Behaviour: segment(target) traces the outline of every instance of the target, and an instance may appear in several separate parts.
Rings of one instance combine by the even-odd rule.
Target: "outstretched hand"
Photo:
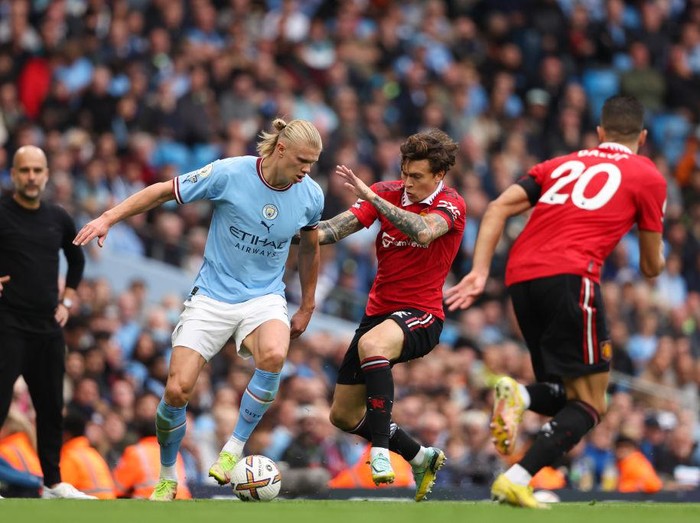
[[[448,306],[448,310],[453,311],[459,308],[465,309],[472,305],[477,298],[483,293],[486,284],[487,276],[473,271],[468,274],[457,284],[445,291],[445,302]]]
[[[110,228],[108,221],[102,216],[101,216],[84,225],[73,240],[73,245],[83,246],[87,244],[95,238],[99,238],[97,242],[99,247],[103,247],[105,240]]]
[[[345,181],[344,186],[352,190],[357,197],[364,200],[370,200],[372,195],[375,193],[359,178],[355,175],[353,171],[344,165],[336,165],[336,174],[342,177]]]

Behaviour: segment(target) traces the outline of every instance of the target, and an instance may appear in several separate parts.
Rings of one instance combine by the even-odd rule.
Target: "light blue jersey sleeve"
[[[222,164],[231,164],[236,158],[224,160],[218,160],[199,169],[179,176],[174,181],[174,193],[177,202],[181,204],[199,200],[216,200],[222,197],[226,190],[227,184],[232,178],[222,175]]]

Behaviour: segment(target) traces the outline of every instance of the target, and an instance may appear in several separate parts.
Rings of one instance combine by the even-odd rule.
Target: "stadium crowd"
[[[653,282],[642,278],[633,231],[606,262],[602,281],[612,338],[614,374],[608,414],[560,466],[534,477],[540,487],[645,491],[700,488],[700,47],[700,0],[403,0],[258,0],[1,0],[0,5],[0,188],[10,189],[9,162],[18,146],[35,143],[47,152],[51,172],[50,199],[64,206],[81,225],[153,181],[164,181],[222,157],[253,153],[257,134],[274,115],[312,120],[323,136],[324,151],[313,175],[326,191],[325,219],[349,208],[355,198],[332,173],[334,165],[347,164],[368,183],[398,177],[399,144],[410,134],[429,127],[442,128],[460,144],[457,165],[447,177],[467,201],[468,217],[462,248],[447,283],[468,273],[476,232],[487,203],[539,160],[596,144],[595,125],[604,99],[618,92],[638,97],[647,108],[650,139],[644,149],[668,180],[665,234],[667,268]],[[503,373],[528,383],[533,373],[505,294],[503,271],[509,246],[524,224],[513,219],[499,248],[485,296],[474,307],[450,316],[441,343],[428,357],[394,369],[396,392],[395,421],[427,445],[443,447],[449,459],[436,485],[487,485],[509,464],[496,453],[489,439],[490,386]],[[84,280],[66,330],[66,410],[86,420],[85,436],[114,470],[127,446],[149,435],[154,406],[163,392],[172,330],[184,297],[173,293],[150,301],[147,281],[138,280],[117,295],[106,278]],[[363,444],[329,425],[328,410],[335,374],[351,336],[320,330],[293,340],[279,396],[249,442],[245,452],[265,454],[309,480],[310,488],[359,485],[357,477],[343,473],[362,463]],[[240,397],[253,369],[229,346],[205,368],[188,409],[189,423],[182,454],[189,483],[206,483],[206,470],[233,429]],[[189,279],[200,267],[211,209],[204,203],[180,207],[173,203],[114,227],[103,250],[91,245],[86,254],[108,258],[111,252],[151,258],[180,268]],[[360,318],[375,269],[372,232],[323,248],[316,310],[355,322]],[[12,433],[32,430],[33,412],[24,384],[17,382],[11,415],[0,433],[0,448]],[[544,421],[528,412],[518,448],[524,448]],[[299,297],[294,266],[288,272],[290,302]],[[637,470],[646,477],[628,479]]]

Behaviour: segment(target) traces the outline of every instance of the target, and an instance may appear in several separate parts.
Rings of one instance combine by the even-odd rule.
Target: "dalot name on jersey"
[[[582,150],[578,151],[578,157],[595,157],[607,159],[617,161],[630,158],[628,154],[616,152],[617,153],[612,153],[595,149],[589,150]]]

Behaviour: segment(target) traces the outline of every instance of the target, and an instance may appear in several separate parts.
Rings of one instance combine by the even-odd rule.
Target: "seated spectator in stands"
[[[324,405],[300,405],[296,412],[296,434],[283,454],[281,459],[289,464],[290,468],[322,468],[326,470],[330,479],[354,463],[358,457],[354,451],[356,440],[354,436],[349,436],[334,429],[328,418],[328,407]]]
[[[76,384],[72,399],[68,403],[66,407],[68,411],[80,412],[86,419],[90,419],[94,413],[105,413],[108,409],[106,403],[101,399],[98,384],[94,379],[87,377],[83,377]]]
[[[657,471],[665,483],[665,488],[673,490],[689,490],[700,486],[700,460],[696,450],[699,444],[694,440],[691,427],[679,423],[670,433],[666,444],[661,450],[657,465]]]
[[[108,464],[95,448],[93,448],[85,435],[86,421],[82,414],[75,412],[68,412],[64,418],[63,444],[60,457],[60,463],[62,479],[86,494],[102,499],[115,499],[115,485]]]
[[[657,348],[658,340],[657,332],[659,320],[657,312],[646,311],[640,321],[639,331],[630,336],[628,346],[628,352],[635,366],[637,373],[642,372],[648,362],[654,354]]]
[[[295,435],[281,457],[283,465],[283,475],[286,479],[283,483],[283,489],[286,495],[294,496],[317,493],[326,490],[329,479],[350,466],[344,461],[342,452],[334,438],[334,431],[328,420],[328,408],[323,411],[313,405],[300,405],[296,411],[296,420]]]
[[[682,274],[682,260],[678,253],[670,252],[667,257],[665,270],[655,279],[655,287],[657,294],[657,299],[660,305],[670,308],[676,308],[682,306],[685,302],[687,297],[688,291],[687,283]]]
[[[659,391],[664,389],[669,390],[669,388],[675,387],[675,378],[673,370],[673,363],[676,356],[674,340],[669,336],[660,336],[654,353],[639,376],[640,380],[644,380],[646,386],[656,385],[656,387],[646,387],[644,391],[640,391],[635,394],[635,397],[642,401],[647,407],[654,409],[661,409],[665,408],[668,401]]]
[[[622,94],[637,98],[651,114],[656,113],[662,109],[666,87],[664,75],[659,69],[652,67],[650,53],[646,43],[641,41],[635,41],[628,47],[632,65],[631,69],[621,74],[620,79],[620,90]]]
[[[642,438],[639,444],[640,449],[647,459],[651,462],[654,467],[658,470],[658,462],[667,437],[667,431],[663,430],[656,416],[652,414],[646,417],[644,423],[644,428]]]
[[[653,493],[661,490],[663,485],[653,466],[640,450],[636,441],[628,436],[620,435],[615,439],[615,455],[619,474],[617,490],[621,492],[636,492]]]
[[[489,428],[489,417],[486,412],[479,410],[469,410],[460,415],[460,427],[463,438],[462,442],[464,450],[460,456],[451,456],[446,465],[446,481],[441,481],[440,484],[449,484],[457,486],[467,486],[472,485],[485,486],[490,485],[503,470],[503,463],[497,454],[491,440]],[[452,444],[448,439],[448,445]]]

